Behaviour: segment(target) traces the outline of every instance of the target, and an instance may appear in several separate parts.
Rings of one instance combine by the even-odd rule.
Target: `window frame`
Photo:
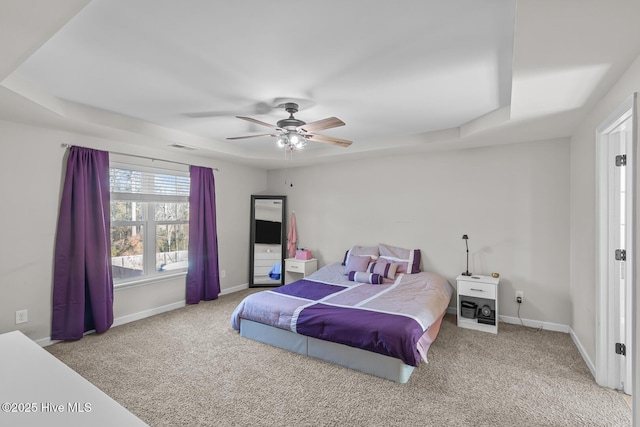
[[[157,242],[157,236],[158,226],[167,225],[189,225],[189,218],[177,220],[156,220],[155,216],[156,210],[156,205],[164,203],[186,203],[189,208],[189,197],[181,195],[160,195],[114,192],[110,191],[110,209],[113,202],[135,202],[140,203],[140,212],[143,219],[139,220],[124,220],[110,221],[110,234],[113,227],[128,226],[141,226],[143,235],[142,244],[143,274],[120,279],[114,278],[114,288],[122,288],[142,285],[187,275],[187,267],[166,271],[162,271],[157,268],[156,259],[158,253]],[[166,169],[112,161],[109,166],[111,174],[111,169],[119,169],[189,178],[189,170]],[[112,244],[110,240],[110,249]]]

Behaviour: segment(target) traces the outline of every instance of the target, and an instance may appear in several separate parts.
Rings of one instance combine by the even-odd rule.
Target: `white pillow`
[[[411,250],[383,244],[379,244],[378,246],[380,258],[399,264],[397,272],[400,273],[414,274],[420,272],[421,251],[418,249]]]

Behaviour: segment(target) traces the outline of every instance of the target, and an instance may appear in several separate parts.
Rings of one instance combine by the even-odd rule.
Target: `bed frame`
[[[400,383],[406,383],[413,371],[414,367],[404,363],[399,359],[368,351],[299,334],[246,319],[240,319],[240,335],[248,338],[284,349],[315,358]]]

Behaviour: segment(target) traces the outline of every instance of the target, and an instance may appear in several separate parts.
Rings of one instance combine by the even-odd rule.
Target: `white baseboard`
[[[242,284],[234,286],[230,288],[222,289],[219,295],[225,295],[239,291],[246,289],[250,288],[249,287],[248,283],[244,283],[246,284]]]
[[[139,320],[172,310],[184,307],[186,306],[186,302],[183,300],[177,302],[139,312],[124,316],[114,319],[112,327],[113,327]]]
[[[151,309],[125,316],[120,317],[114,320],[113,326],[117,326],[156,315],[162,313],[176,309],[181,308],[186,306],[186,301],[182,300],[174,303]],[[248,289],[248,284],[241,284],[233,287],[221,290],[220,295],[225,295],[246,289]]]
[[[155,315],[180,308],[185,307],[187,302],[183,300],[177,302],[154,308],[116,318],[111,326],[113,327],[121,325],[146,318]],[[220,295],[225,295],[246,289],[248,289],[248,283],[247,283],[221,290]],[[61,341],[59,340],[52,340],[48,337],[47,337],[33,341],[42,347],[45,347]],[[95,332],[88,330],[86,334]]]
[[[570,329],[569,325],[560,324],[549,322],[538,321],[529,319],[522,319],[522,323],[520,319],[521,318],[508,316],[500,315],[499,320],[505,323],[514,324],[523,324],[528,327],[535,328],[541,328],[545,330],[567,333],[569,333]]]
[[[512,324],[524,324],[524,326],[535,328],[540,328],[547,330],[566,333],[569,333],[571,328],[567,325],[548,322],[539,321],[528,319],[522,319],[522,323],[521,323],[520,318],[511,316],[499,315],[499,321],[506,323]],[[448,313],[457,315],[457,309],[454,307],[448,307],[446,311]]]
[[[518,317],[500,315],[499,320],[506,323],[512,324],[523,324],[528,327],[537,328],[542,327],[542,329],[559,332],[568,333],[572,339],[584,361],[594,378],[595,378],[595,367],[577,336],[570,326],[567,325],[548,322],[537,321],[529,319],[522,319],[522,323]],[[455,307],[448,307],[446,311],[448,313],[457,315],[457,311]]]
[[[578,349],[581,355],[592,375],[595,380],[596,376],[595,366],[588,355],[582,344],[575,333],[572,328],[568,328],[570,329],[569,333],[574,343]]]

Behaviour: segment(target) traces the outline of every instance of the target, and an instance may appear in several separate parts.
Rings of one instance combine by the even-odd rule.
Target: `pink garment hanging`
[[[287,238],[288,242],[288,255],[290,259],[295,257],[296,250],[297,236],[295,224],[295,212],[291,212],[290,226]]]

